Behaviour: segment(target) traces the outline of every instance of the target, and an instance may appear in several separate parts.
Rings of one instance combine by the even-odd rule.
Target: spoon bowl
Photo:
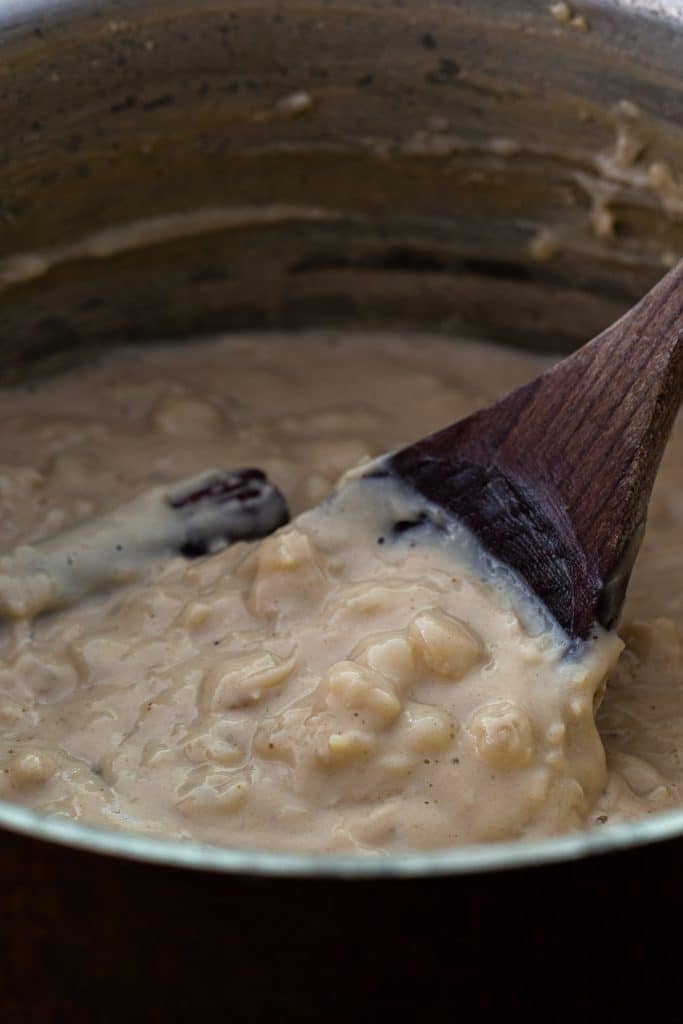
[[[493,405],[393,454],[387,467],[431,501],[466,523],[490,553],[513,568],[539,597],[569,637],[586,640],[595,622],[610,630],[617,624],[632,567],[643,535],[648,502],[661,457],[683,395],[683,265],[682,261],[629,312],[578,351]]]

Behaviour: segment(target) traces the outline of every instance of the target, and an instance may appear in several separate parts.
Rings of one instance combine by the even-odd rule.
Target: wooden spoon
[[[627,314],[577,352],[494,404],[388,457],[387,467],[427,498],[461,519],[489,552],[515,569],[531,586],[569,636],[584,639],[596,621],[607,628],[615,627],[644,528],[647,507],[657,469],[683,393],[683,261]]]

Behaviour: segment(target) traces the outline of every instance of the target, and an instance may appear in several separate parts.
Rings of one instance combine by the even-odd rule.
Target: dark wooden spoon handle
[[[522,574],[570,636],[585,638],[596,620],[610,629],[616,623],[643,528],[650,494],[661,456],[683,394],[683,262],[673,269],[636,307],[587,345],[502,401],[394,454],[390,460],[391,468],[429,498],[466,522],[488,550]]]

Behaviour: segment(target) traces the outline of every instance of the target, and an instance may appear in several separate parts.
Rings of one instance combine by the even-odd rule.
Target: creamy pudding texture
[[[310,334],[237,336],[185,346],[122,350],[96,364],[0,394],[0,593],[7,615],[0,632],[0,796],[54,814],[156,834],[230,845],[327,852],[405,850],[549,834],[640,816],[681,803],[683,776],[683,603],[680,597],[683,433],[678,426],[664,460],[621,628],[622,641],[599,630],[578,653],[570,654],[557,631],[541,628],[510,588],[486,578],[467,544],[431,528],[392,529],[420,514],[415,496],[398,484],[353,478],[335,498],[316,509],[348,468],[444,426],[532,377],[546,361],[486,345],[443,338],[318,332]],[[296,519],[262,542],[238,543],[206,558],[164,557],[112,590],[42,617],[32,617],[30,603],[16,601],[15,551],[92,520],[143,494],[212,467],[235,467],[259,465],[285,494]],[[594,714],[608,673],[609,681],[595,726]]]

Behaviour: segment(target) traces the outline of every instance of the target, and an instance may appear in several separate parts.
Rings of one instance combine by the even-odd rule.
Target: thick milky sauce
[[[207,558],[163,557],[119,588],[37,619],[19,604],[0,630],[0,796],[77,819],[226,844],[320,851],[409,849],[554,833],[647,813],[678,802],[683,769],[683,718],[680,577],[680,432],[668,452],[622,632],[627,643],[598,714],[608,757],[594,722],[594,704],[623,644],[601,631],[573,656],[555,632],[534,627],[512,591],[484,579],[468,547],[427,527],[393,531],[393,523],[415,519],[414,497],[387,481],[352,480],[335,500],[316,507],[347,468],[444,425],[534,375],[541,361],[486,346],[429,338],[328,334],[237,337],[209,343],[119,353],[100,364],[0,396],[0,553],[6,554],[108,512],[140,494],[210,467],[261,466],[285,494],[297,519],[262,542],[236,544]]]

